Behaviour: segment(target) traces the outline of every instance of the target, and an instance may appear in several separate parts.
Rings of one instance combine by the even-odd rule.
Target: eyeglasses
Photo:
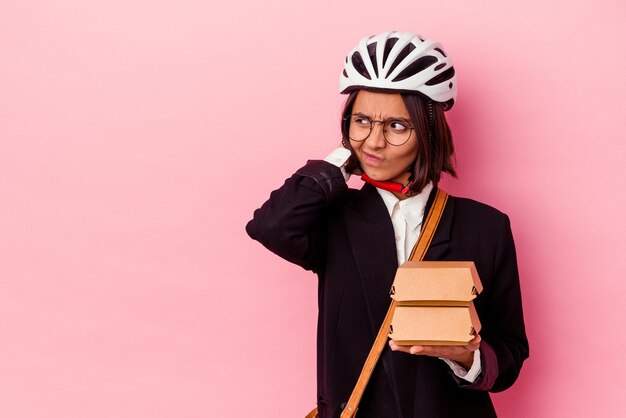
[[[407,119],[396,118],[381,120],[374,120],[362,114],[353,114],[342,118],[344,121],[349,122],[349,138],[354,141],[359,142],[365,141],[370,135],[373,129],[374,123],[381,123],[383,126],[383,136],[387,143],[394,146],[400,146],[404,144],[410,139],[412,130],[415,130]]]

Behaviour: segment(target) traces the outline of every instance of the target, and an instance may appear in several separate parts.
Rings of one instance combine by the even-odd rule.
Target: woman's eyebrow
[[[391,116],[384,119],[385,120],[398,120],[411,121],[410,117],[403,117],[395,116]],[[354,112],[353,115],[363,116],[373,120],[375,118],[362,112]]]

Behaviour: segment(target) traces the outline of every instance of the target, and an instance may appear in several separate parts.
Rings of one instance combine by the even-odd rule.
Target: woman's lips
[[[383,160],[383,158],[377,156],[372,154],[366,153],[368,152],[363,152],[364,158],[367,163],[371,165],[379,165]]]

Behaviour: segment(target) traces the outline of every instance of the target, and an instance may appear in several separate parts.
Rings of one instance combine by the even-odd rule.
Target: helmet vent
[[[377,42],[373,42],[367,46],[368,50],[368,53],[375,72],[377,78],[379,76],[378,71],[376,52]]]
[[[455,72],[454,67],[450,67],[450,68],[433,78],[425,83],[425,85],[430,86],[439,84],[451,79],[455,74]]]
[[[364,64],[363,59],[361,55],[357,50],[352,56],[352,63],[357,72],[358,72],[364,77],[370,80],[371,80],[371,77]]]
[[[389,54],[393,47],[397,42],[399,38],[390,38],[392,39],[388,39],[385,45],[385,47],[383,57],[383,61],[382,66],[384,67],[386,64],[387,59]]]
[[[391,81],[400,81],[410,77],[422,71],[437,62],[439,60],[433,56],[425,56],[418,59],[409,65],[403,70]],[[446,64],[439,64],[442,65]]]
[[[405,59],[407,55],[413,51],[416,47],[411,43],[408,43],[402,50],[398,55],[390,67],[387,73],[387,74],[391,74],[398,65]]]
[[[442,57],[447,57],[447,56],[444,51],[440,48],[435,48],[434,50],[438,52],[442,55],[444,56]]]

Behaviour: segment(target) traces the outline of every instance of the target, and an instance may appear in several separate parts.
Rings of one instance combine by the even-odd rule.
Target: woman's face
[[[349,140],[363,170],[370,178],[380,181],[393,181],[406,184],[410,175],[409,168],[415,161],[418,150],[418,144],[416,137],[415,130],[411,131],[411,136],[405,144],[398,146],[394,146],[387,143],[383,135],[383,127],[381,123],[374,123],[371,133],[366,140],[360,142]],[[394,118],[410,120],[410,116],[400,94],[377,93],[364,90],[360,90],[353,105],[352,114],[361,114],[368,117],[372,120],[385,120]]]

